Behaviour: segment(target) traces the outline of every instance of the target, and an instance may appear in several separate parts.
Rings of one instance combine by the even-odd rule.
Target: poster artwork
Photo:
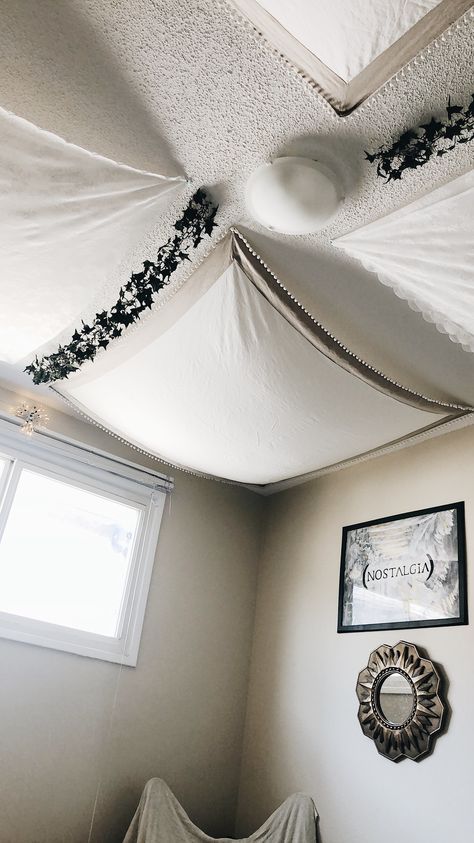
[[[338,631],[360,631],[364,629],[379,629],[456,624],[468,622],[465,601],[464,504],[457,504],[396,516],[343,528]]]

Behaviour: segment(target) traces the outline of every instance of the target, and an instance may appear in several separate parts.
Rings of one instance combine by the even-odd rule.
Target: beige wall
[[[474,518],[474,429],[468,428],[326,477],[274,497],[269,502],[264,549],[259,574],[256,622],[238,814],[238,829],[242,834],[257,826],[268,813],[291,792],[301,790],[313,795],[321,816],[322,843],[442,843],[472,839],[472,788],[474,764],[474,730],[472,726],[474,691],[474,636],[471,626],[337,635],[336,630],[341,526],[392,514],[460,500],[466,501],[467,549],[471,565],[469,589],[471,611],[474,611]],[[357,718],[356,679],[371,650],[382,643],[394,643],[404,638],[426,648],[430,657],[444,666],[450,685],[448,695],[453,714],[447,733],[438,739],[433,755],[417,764],[406,759],[397,765],[379,756],[374,745],[362,734]]]
[[[96,843],[120,843],[146,779],[157,775],[166,779],[194,820],[213,835],[232,832],[236,802],[254,608],[261,499],[244,490],[174,472],[175,490],[166,505],[149,598],[138,665],[135,669],[0,639],[0,843],[86,843],[98,782],[100,789],[92,840]],[[135,455],[98,430],[53,411],[50,427],[136,461]],[[0,410],[16,405],[16,398],[0,391]]]
[[[213,836],[232,833],[241,763],[237,833],[249,833],[290,793],[300,789],[313,795],[320,813],[322,843],[417,843],[468,840],[474,741],[471,719],[474,694],[473,637],[470,627],[337,635],[336,622],[341,527],[345,524],[455,500],[466,500],[468,556],[473,554],[474,532],[470,515],[474,507],[474,429],[465,429],[316,481],[264,501],[247,491],[173,472],[177,487],[166,505],[137,669],[129,668],[0,639],[0,843],[86,843],[97,790],[99,794],[91,843],[120,843],[144,782],[153,774],[165,777],[193,819]],[[381,642],[393,643],[404,637],[421,645],[447,670],[452,717],[447,734],[439,738],[433,755],[418,765],[406,760],[397,766],[380,757],[369,740],[362,735],[357,719],[356,678],[370,651]],[[52,411],[52,428],[128,458],[137,458],[105,434],[63,414]],[[242,743],[255,603],[257,563],[263,526],[264,543],[259,572],[257,610],[243,756]],[[16,398],[0,389],[0,410],[16,405]],[[470,581],[471,607],[474,578]]]

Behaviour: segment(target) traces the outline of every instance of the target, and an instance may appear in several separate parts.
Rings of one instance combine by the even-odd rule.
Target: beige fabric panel
[[[412,391],[392,381],[357,357],[346,348],[309,314],[278,282],[275,277],[249,248],[240,233],[235,230],[232,242],[232,256],[240,265],[246,276],[279,313],[316,348],[324,355],[350,373],[392,398],[413,407],[436,414],[456,416],[463,412],[467,412],[470,408],[457,405],[452,405],[432,399]]]
[[[341,110],[345,114],[354,109],[389,80],[398,71],[444,32],[472,6],[472,0],[443,0],[440,4],[422,18],[404,35],[372,62],[348,84]]]
[[[153,309],[120,337],[114,340],[107,349],[106,353],[98,355],[93,361],[84,364],[79,371],[69,376],[68,381],[76,386],[81,386],[113,369],[162,335],[181,318],[222,275],[230,264],[231,236],[228,232],[223,238],[194,270],[190,277],[186,276],[179,281],[166,287],[162,290]],[[62,389],[56,384],[52,389],[62,395]]]

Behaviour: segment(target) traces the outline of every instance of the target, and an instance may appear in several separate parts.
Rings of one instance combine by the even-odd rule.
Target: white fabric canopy
[[[155,778],[146,784],[137,810],[123,843],[239,843],[235,840],[230,838],[211,838],[193,824],[176,798],[163,780]],[[312,798],[298,792],[289,797],[266,821],[260,828],[249,837],[240,840],[240,843],[289,843],[316,843],[316,826],[317,814]]]
[[[399,297],[406,300],[413,309],[421,311],[426,320],[435,323],[439,331],[448,334],[452,340],[461,344],[465,350],[474,350],[474,169],[403,208],[362,228],[334,240],[334,244],[362,262],[365,267],[377,274],[381,282],[391,287]]]
[[[350,81],[377,57],[408,31],[428,12],[439,4],[440,0],[320,0],[257,0],[260,6],[273,16],[287,31],[345,81]],[[244,2],[243,6],[250,6]]]
[[[170,463],[206,474],[246,483],[265,484],[286,479],[333,464],[375,448],[437,422],[434,412],[448,417],[452,410],[447,406],[417,406],[397,400],[339,365],[315,347],[251,282],[236,259],[231,259],[229,242],[223,242],[174,296],[148,319],[64,381],[55,383],[55,388],[93,419],[122,437]]]
[[[170,178],[133,169],[77,147],[0,108],[0,358],[12,363],[24,358],[69,326],[92,300],[109,278],[113,278],[122,262],[160,213],[165,195],[183,185],[183,177]]]

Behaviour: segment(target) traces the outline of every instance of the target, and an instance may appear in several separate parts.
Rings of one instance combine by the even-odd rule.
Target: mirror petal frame
[[[363,733],[373,740],[379,753],[396,763],[406,757],[417,761],[429,754],[432,749],[434,736],[442,729],[446,706],[440,695],[441,678],[432,661],[421,656],[415,645],[400,640],[395,646],[381,645],[371,653],[367,665],[359,674],[356,689],[359,705],[358,717]],[[406,678],[413,690],[415,701],[410,715],[402,725],[391,724],[383,715],[378,700],[381,685],[388,675],[394,671]]]

